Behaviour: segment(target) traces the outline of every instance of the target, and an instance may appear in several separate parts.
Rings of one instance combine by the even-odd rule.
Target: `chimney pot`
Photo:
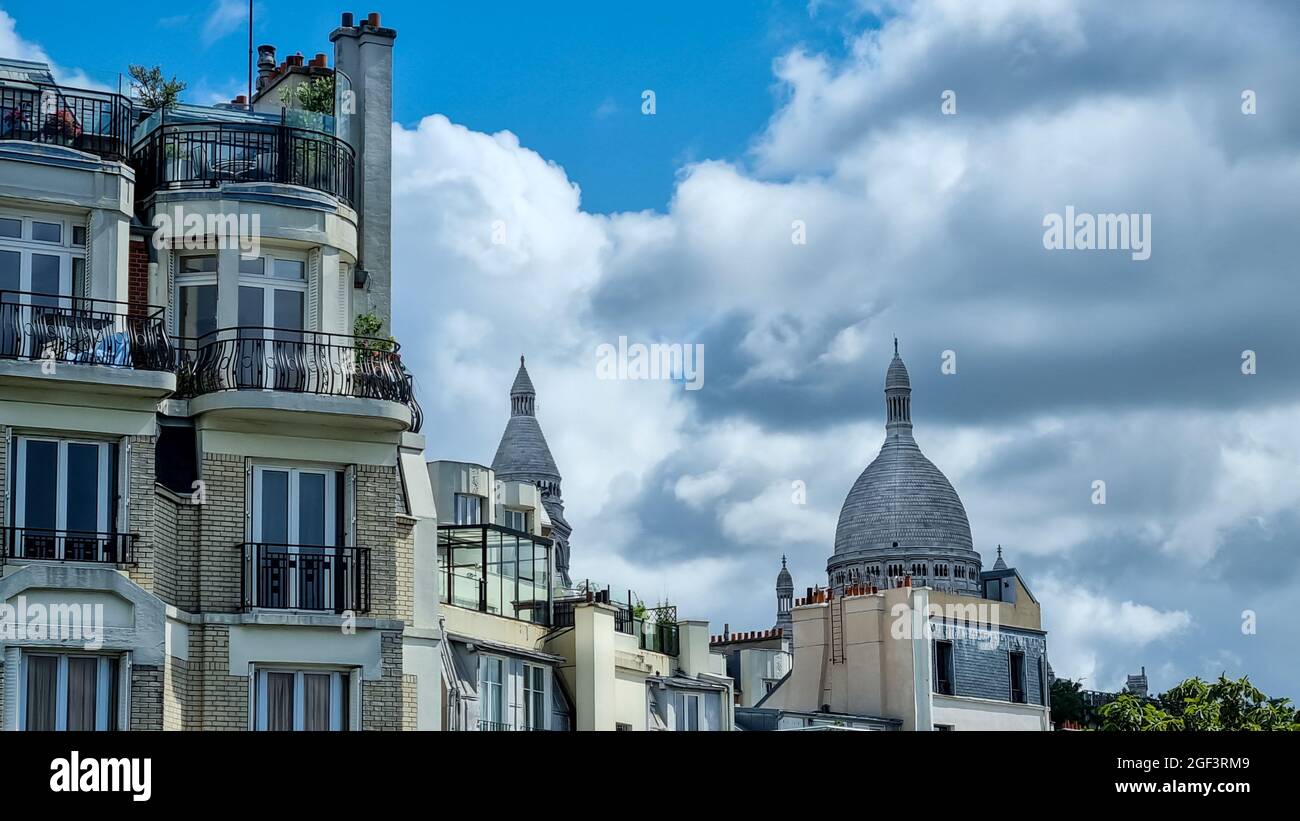
[[[369,12],[367,19],[367,25],[376,28],[380,28],[380,13],[376,12]]]
[[[350,28],[354,26],[354,15],[350,12],[343,12],[341,18],[341,27]]]

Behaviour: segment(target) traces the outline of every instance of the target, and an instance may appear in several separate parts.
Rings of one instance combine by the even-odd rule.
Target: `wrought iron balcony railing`
[[[414,396],[413,380],[401,361],[398,344],[392,340],[265,327],[242,327],[217,330],[201,338],[176,338],[177,397],[186,398],[229,390],[268,390],[386,400],[408,405],[412,414],[412,430],[418,432],[423,417]]]
[[[133,546],[138,538],[137,533],[93,532],[27,527],[4,526],[0,531],[2,546],[0,558],[7,562],[35,560],[70,562],[85,562],[111,564],[135,564]]]
[[[338,613],[349,611],[360,613],[368,612],[370,607],[370,552],[369,548],[253,543],[242,544],[241,581],[244,610],[260,608],[324,611]]]
[[[69,88],[34,82],[0,84],[0,140],[13,140],[65,146],[97,155],[109,160],[125,160],[130,147],[131,105],[127,98],[116,94]]]
[[[165,122],[161,124],[135,144],[133,154],[137,175],[137,198],[142,199],[158,190],[213,187],[233,182],[271,182],[301,186],[329,194],[350,205],[353,201],[355,153],[347,143],[330,134],[275,123],[253,122]]]
[[[0,292],[0,358],[109,366],[154,371],[170,371],[173,358],[165,328],[162,309],[151,306],[130,306],[126,303],[82,297],[5,290]]]

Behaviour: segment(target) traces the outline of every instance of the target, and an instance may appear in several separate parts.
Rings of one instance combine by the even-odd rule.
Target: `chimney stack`
[[[365,288],[352,302],[354,314],[373,313],[382,321],[383,333],[391,333],[391,206],[393,91],[393,47],[397,31],[380,25],[380,14],[372,11],[361,26],[351,26],[352,14],[343,14],[343,25],[331,32],[330,39],[335,45],[334,67],[343,107],[336,113],[338,134],[355,150],[354,187],[354,207],[358,214],[358,258],[353,278],[355,287]]]

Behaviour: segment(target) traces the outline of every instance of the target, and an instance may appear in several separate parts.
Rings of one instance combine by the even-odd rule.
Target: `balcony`
[[[0,290],[0,358],[66,364],[93,365],[151,371],[170,371],[173,357],[165,330],[162,308],[130,306],[123,302],[50,294]]]
[[[130,142],[132,112],[130,103],[125,97],[115,94],[62,87],[38,82],[0,84],[0,140],[13,140],[62,146],[93,154],[105,159],[121,161],[127,159]]]
[[[415,399],[413,380],[401,361],[398,344],[390,340],[268,327],[239,327],[218,330],[199,338],[176,338],[177,397],[190,399],[233,391],[277,392],[384,401],[405,406],[410,418],[390,419],[391,424],[419,432],[423,416]],[[377,412],[359,411],[357,415],[381,424],[386,419]]]
[[[82,562],[121,565],[135,564],[133,546],[138,538],[138,534],[107,532],[95,532],[60,530],[43,528],[6,526],[0,529],[0,563],[33,561]]]
[[[263,609],[362,613],[370,611],[370,553],[369,548],[253,543],[239,545],[242,551],[241,574],[242,604],[244,610]]]
[[[438,570],[440,581],[440,601],[454,606],[545,625],[552,624],[550,540],[497,525],[443,525],[438,528]]]
[[[167,122],[164,118],[134,146],[133,157],[137,175],[137,200],[142,200],[157,191],[212,188],[231,183],[273,183],[299,186],[329,194],[349,206],[353,204],[355,152],[347,143],[327,133],[271,122],[251,120],[245,122],[229,121]]]

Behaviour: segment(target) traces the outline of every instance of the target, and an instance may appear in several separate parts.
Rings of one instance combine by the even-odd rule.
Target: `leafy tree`
[[[1300,731],[1300,715],[1287,698],[1269,698],[1244,677],[1239,680],[1228,679],[1221,675],[1217,682],[1208,683],[1197,678],[1188,679],[1153,700],[1144,700],[1125,692],[1099,710],[1103,730],[1132,731]]]
[[[1062,678],[1058,678],[1053,681],[1050,692],[1051,716],[1053,722],[1073,721],[1079,723],[1085,723],[1085,707],[1080,693],[1081,687],[1080,682]]]
[[[291,94],[287,87],[282,88],[280,100],[283,105],[289,106],[296,101],[298,107],[305,111],[328,115],[334,115],[335,85],[334,76],[321,76],[298,84]]]
[[[169,80],[165,79],[161,67],[156,65],[151,68],[134,64],[129,66],[129,74],[131,78],[133,91],[144,107],[154,109],[171,109],[178,103],[180,94],[188,85],[174,76]]]

